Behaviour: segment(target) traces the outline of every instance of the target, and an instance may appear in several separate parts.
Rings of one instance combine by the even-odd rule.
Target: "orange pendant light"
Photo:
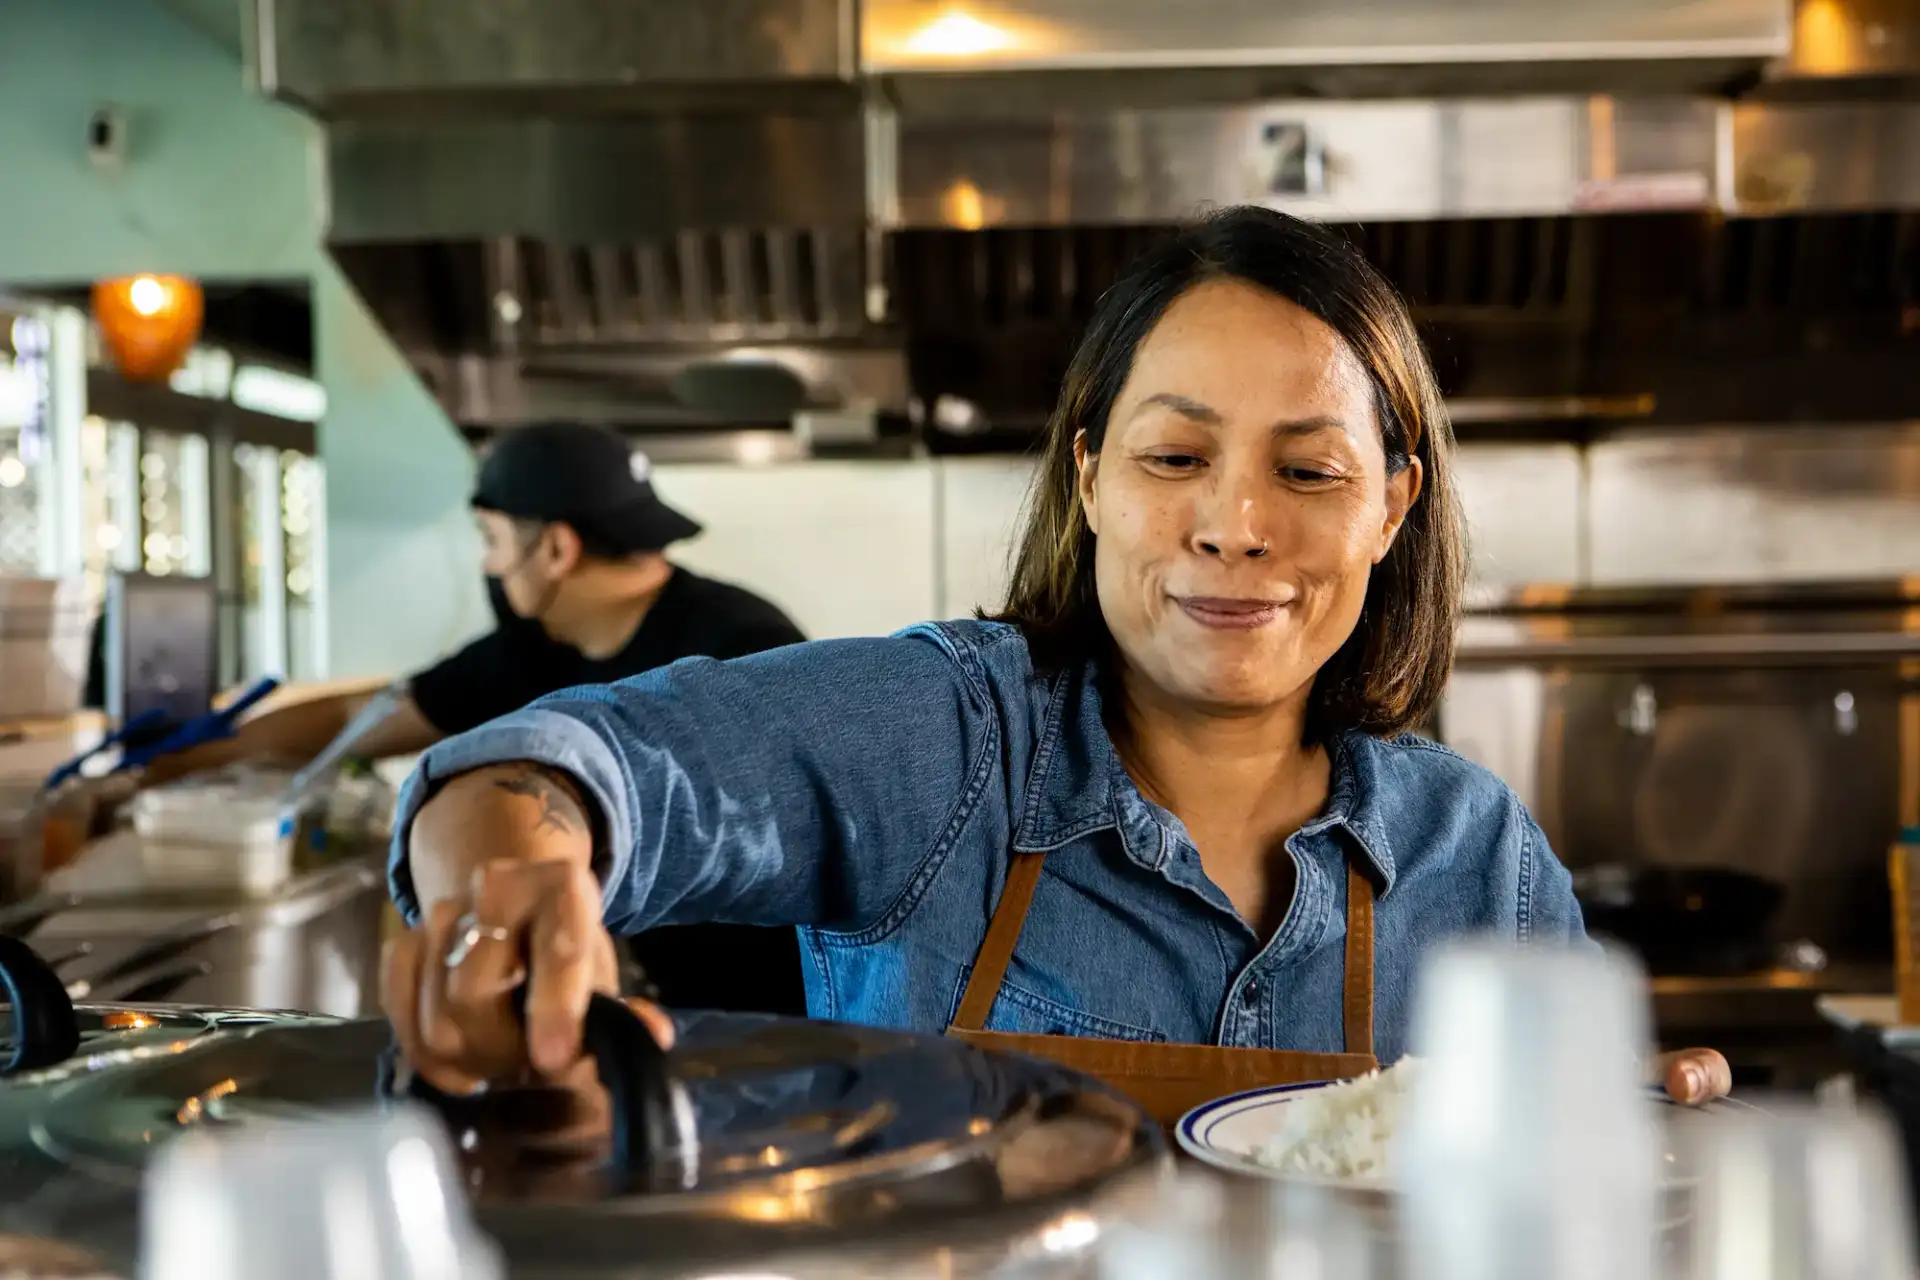
[[[200,332],[204,314],[204,294],[198,283],[180,276],[144,274],[97,282],[92,291],[93,313],[114,361],[126,379],[138,382],[164,382],[185,360]]]

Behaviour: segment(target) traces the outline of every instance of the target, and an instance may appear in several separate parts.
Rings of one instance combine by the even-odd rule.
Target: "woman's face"
[[[1101,453],[1093,458],[1077,443],[1080,496],[1095,538],[1095,573],[1100,607],[1132,677],[1177,703],[1220,713],[1258,712],[1305,699],[1317,670],[1345,643],[1360,617],[1371,569],[1385,556],[1421,485],[1418,460],[1389,479],[1367,371],[1335,331],[1300,307],[1241,281],[1208,281],[1178,297],[1142,344],[1110,415]]]

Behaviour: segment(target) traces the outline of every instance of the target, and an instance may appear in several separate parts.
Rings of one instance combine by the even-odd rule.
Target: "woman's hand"
[[[1658,1055],[1653,1063],[1656,1082],[1662,1084],[1671,1100],[1684,1105],[1699,1106],[1728,1095],[1732,1087],[1731,1068],[1725,1057],[1713,1049],[1695,1048]]]
[[[567,780],[530,765],[504,765],[453,778],[419,813],[409,834],[410,870],[427,912],[418,927],[391,941],[383,966],[383,1004],[411,1068],[448,1095],[471,1095],[491,1083],[568,1080],[581,1060],[582,1022],[593,993],[618,994],[618,965],[613,940],[601,922],[601,888],[590,870],[591,840],[582,800]],[[663,1047],[672,1042],[672,1022],[648,1005],[639,1012]],[[524,1026],[513,1010],[512,996],[523,984],[527,989]]]

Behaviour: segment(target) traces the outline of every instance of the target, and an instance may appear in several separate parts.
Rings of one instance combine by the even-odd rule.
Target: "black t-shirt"
[[[633,637],[619,653],[597,661],[549,638],[537,623],[509,617],[495,630],[411,679],[411,696],[425,719],[443,733],[454,735],[514,711],[543,696],[577,685],[611,683],[690,656],[733,658],[802,641],[804,635],[775,605],[741,588],[676,569]],[[806,1014],[796,931],[708,924],[657,929],[628,940],[630,951],[656,985],[664,1002],[675,1008]]]
[[[592,659],[548,637],[537,623],[513,617],[436,665],[411,677],[411,697],[427,721],[444,734],[455,735],[514,711],[543,696],[578,685],[611,683],[692,656],[734,658],[802,641],[805,637],[778,607],[744,589],[676,568],[634,635],[621,651],[605,659]]]

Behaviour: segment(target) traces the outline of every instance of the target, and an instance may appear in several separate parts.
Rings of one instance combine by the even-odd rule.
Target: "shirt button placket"
[[[1264,990],[1258,976],[1249,976],[1242,984],[1240,992],[1240,1015],[1236,1020],[1238,1028],[1238,1039],[1244,1046],[1257,1047],[1263,1043],[1261,1010]]]

